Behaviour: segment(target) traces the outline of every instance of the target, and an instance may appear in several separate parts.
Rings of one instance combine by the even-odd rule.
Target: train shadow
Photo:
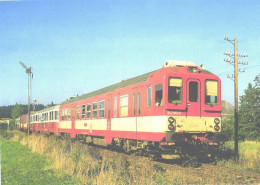
[[[204,162],[197,159],[193,157],[186,157],[174,156],[176,157],[169,159],[171,158],[166,158],[162,157],[162,159],[153,160],[155,161],[166,164],[175,165],[176,165],[187,168],[190,167],[195,168],[199,168],[202,164],[206,162],[205,160]]]
[[[156,161],[167,164],[171,164],[178,165],[184,167],[189,167],[198,168],[203,164],[218,165],[216,164],[220,161],[224,161],[233,160],[235,156],[235,151],[229,148],[221,148],[212,155],[215,157],[207,157],[187,156],[183,157],[176,155],[165,157],[163,155],[161,159],[154,160]]]

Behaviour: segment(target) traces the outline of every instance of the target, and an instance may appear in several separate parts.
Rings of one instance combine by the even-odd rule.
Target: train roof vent
[[[194,62],[189,61],[185,61],[171,60],[167,60],[164,66],[165,67],[176,67],[191,66],[196,66]]]

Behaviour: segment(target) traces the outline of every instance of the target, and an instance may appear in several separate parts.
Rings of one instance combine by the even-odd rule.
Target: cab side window
[[[158,106],[162,106],[163,102],[163,87],[160,83],[159,85],[156,85],[155,88],[155,105]]]
[[[151,87],[148,87],[147,90],[147,107],[151,107],[151,98],[152,94]]]

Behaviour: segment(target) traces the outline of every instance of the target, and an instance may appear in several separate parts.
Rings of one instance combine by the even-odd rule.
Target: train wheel
[[[129,140],[124,140],[123,143],[123,149],[125,153],[130,154],[131,150],[130,143],[129,145]]]
[[[153,153],[149,155],[150,158],[155,161],[158,161],[162,159],[162,155],[158,152],[154,153]]]

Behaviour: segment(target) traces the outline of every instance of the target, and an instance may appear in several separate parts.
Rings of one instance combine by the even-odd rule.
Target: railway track
[[[164,155],[162,159],[153,160],[150,156],[145,156],[132,153],[133,154],[127,154],[122,150],[115,150],[112,148],[95,145],[88,145],[88,146],[97,148],[101,150],[105,150],[111,152],[113,156],[120,155],[124,155],[131,164],[137,163],[135,164],[142,166],[142,163],[149,163],[153,166],[157,166],[159,172],[164,171],[164,173],[170,173],[172,172],[184,175],[189,174],[188,176],[201,177],[208,178],[210,184],[212,183],[214,184],[220,182],[227,182],[234,181],[240,184],[260,184],[260,174],[252,172],[240,170],[235,169],[226,167],[218,166],[217,163],[218,161],[211,162],[199,161],[195,161],[191,158],[187,159],[182,158],[175,155],[170,157]]]

